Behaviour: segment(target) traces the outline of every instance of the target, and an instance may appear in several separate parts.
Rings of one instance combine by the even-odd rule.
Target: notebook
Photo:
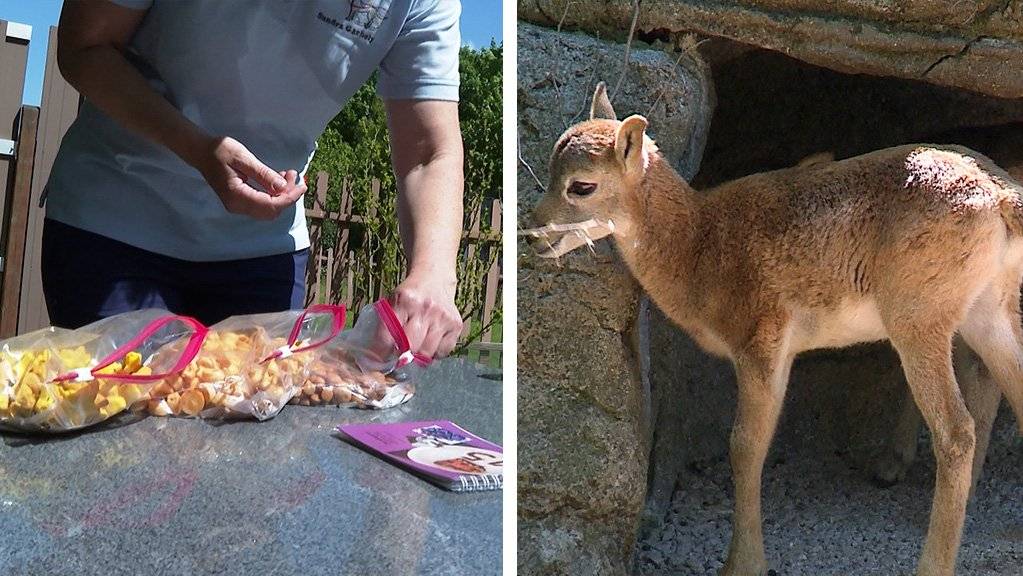
[[[429,421],[377,424],[357,424],[341,425],[336,428],[345,438],[368,451],[441,487],[456,492],[462,492],[501,489],[503,481],[503,453],[501,447],[475,435],[449,421]]]

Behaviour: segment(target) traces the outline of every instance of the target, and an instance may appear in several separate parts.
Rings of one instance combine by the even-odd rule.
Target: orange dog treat
[[[203,409],[205,405],[205,401],[202,392],[197,389],[190,389],[182,392],[178,405],[179,410],[183,413],[189,416],[197,416]]]
[[[349,353],[342,349],[336,348],[327,351],[309,365],[309,375],[298,394],[292,399],[292,403],[304,405],[318,405],[322,404],[337,405],[359,404],[366,405],[384,399],[391,388],[399,384],[397,380],[378,371],[363,372]]]
[[[299,355],[283,358],[276,358],[263,363],[259,362],[286,343],[282,338],[270,339],[264,329],[256,328],[245,332],[213,331],[208,334],[201,351],[194,361],[179,374],[157,385],[153,390],[165,396],[172,415],[194,416],[210,409],[219,409],[221,415],[251,415],[260,418],[272,416],[294,395],[294,387],[302,381],[306,359]],[[156,404],[147,405],[151,414],[154,408],[164,409]],[[176,394],[177,400],[170,399]]]

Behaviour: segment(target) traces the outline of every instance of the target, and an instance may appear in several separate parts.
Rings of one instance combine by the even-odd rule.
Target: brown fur
[[[985,457],[1001,398],[1001,393],[987,369],[969,349],[961,345],[956,348],[956,363],[963,398],[975,422],[976,445],[971,487],[975,487],[982,472]],[[1008,176],[1017,182],[1023,181],[1023,124],[1009,124],[1003,126],[963,129],[935,136],[935,142],[959,142],[981,151],[1003,168]],[[901,414],[886,449],[874,466],[874,477],[880,485],[887,486],[903,480],[917,453],[919,428],[922,424],[922,418],[908,389],[903,401]],[[829,153],[820,153],[803,160],[801,164],[812,158],[834,158]]]
[[[793,357],[806,350],[889,338],[899,354],[915,401],[931,431],[938,467],[931,521],[918,569],[920,575],[953,575],[969,489],[975,445],[974,424],[952,371],[952,340],[957,331],[987,366],[1023,424],[1023,342],[1018,299],[1023,261],[1021,187],[983,155],[958,146],[913,145],[887,149],[840,161],[817,159],[797,167],[749,176],[697,194],[670,166],[645,134],[646,119],[636,116],[617,122],[601,85],[594,97],[593,118],[570,128],[560,139],[551,158],[551,185],[533,214],[539,223],[606,222],[619,253],[654,302],[709,352],[730,358],[737,372],[739,402],[730,445],[736,500],[731,547],[723,575],[760,575],[766,572],[761,530],[760,493],[762,466],[779,415]],[[596,183],[596,191],[586,197],[567,192],[573,182]],[[558,243],[546,253],[553,256],[578,245]]]

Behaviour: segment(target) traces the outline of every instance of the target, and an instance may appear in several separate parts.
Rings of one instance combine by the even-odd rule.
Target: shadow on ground
[[[871,576],[912,574],[921,548],[929,515],[935,469],[928,439],[921,435],[920,456],[904,482],[888,489],[876,488],[865,471],[851,468],[845,459],[836,454],[826,454],[794,439],[780,437],[781,442],[774,446],[764,472],[764,536],[769,565],[778,576]],[[693,465],[679,478],[664,524],[639,543],[636,573],[645,576],[716,575],[724,560],[731,531],[730,524],[733,502],[728,458],[717,458]],[[1016,434],[1015,422],[1003,402],[975,499],[969,505],[957,573],[970,576],[1023,576],[1023,441]]]

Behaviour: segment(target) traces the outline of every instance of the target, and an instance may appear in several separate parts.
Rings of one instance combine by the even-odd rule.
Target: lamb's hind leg
[[[930,431],[937,465],[936,480],[928,533],[917,571],[918,576],[953,576],[971,480],[971,471],[975,446],[974,422],[965,405],[956,382],[952,365],[951,330],[946,326],[907,325],[890,328],[891,340],[899,354],[913,396]]]
[[[916,457],[918,446],[918,437],[922,420],[919,410],[916,405],[910,389],[906,387],[902,399],[901,409],[893,431],[874,466],[873,478],[875,483],[882,487],[889,487],[903,480]]]
[[[770,342],[754,344],[753,349],[739,356],[735,362],[738,384],[738,406],[730,441],[730,455],[735,493],[735,507],[732,523],[732,536],[726,563],[720,576],[762,576],[768,570],[763,545],[761,509],[761,483],[763,464],[771,442],[782,406],[792,359],[787,350],[782,336],[774,334]]]
[[[976,446],[972,471],[971,496],[982,471],[987,449],[1001,397],[1001,392],[977,355],[962,342],[957,342],[954,351],[954,365],[961,392],[966,405],[975,422]],[[876,484],[886,487],[902,481],[916,457],[919,431],[923,421],[914,400],[910,388],[906,387],[901,409],[895,429],[873,470]]]
[[[963,398],[975,424],[976,444],[972,469],[970,494],[972,498],[983,469],[995,419],[1002,396],[1001,391],[977,354],[963,343],[959,342],[956,348],[956,367],[962,366],[957,371]]]
[[[1016,417],[1019,428],[1023,433],[1023,327],[1020,323],[1019,298],[1019,282],[1008,281],[1001,288],[994,286],[989,288],[974,305],[960,330],[960,334],[973,351],[982,359],[984,365],[1008,401]]]

